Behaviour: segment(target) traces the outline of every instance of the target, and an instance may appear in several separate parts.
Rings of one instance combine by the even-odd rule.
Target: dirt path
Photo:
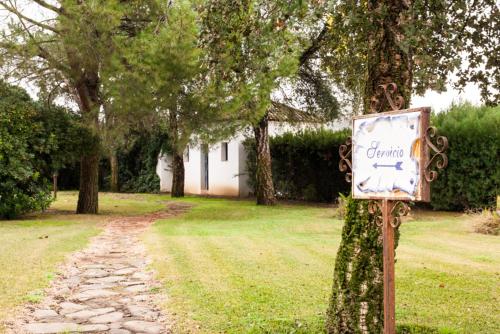
[[[153,273],[146,268],[150,262],[143,246],[139,240],[139,235],[157,219],[166,218],[180,214],[188,210],[189,205],[181,203],[171,203],[167,211],[136,217],[119,218],[108,223],[103,233],[93,239],[85,250],[72,254],[47,292],[47,296],[42,303],[28,305],[8,328],[7,333],[31,333],[35,334],[54,333],[70,333],[74,332],[119,334],[136,333],[146,333],[150,334],[169,333],[169,318],[158,309],[159,295],[154,293],[160,285],[153,277]]]

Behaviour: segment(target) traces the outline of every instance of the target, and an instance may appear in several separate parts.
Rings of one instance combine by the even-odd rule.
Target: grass
[[[43,290],[56,275],[57,268],[67,254],[83,248],[88,242],[89,238],[99,233],[101,223],[113,216],[141,214],[158,210],[165,207],[166,196],[150,195],[100,194],[100,215],[75,215],[73,212],[76,206],[77,192],[60,192],[57,200],[47,212],[28,216],[20,220],[0,221],[0,321],[13,314],[16,307],[26,302],[38,302],[44,298]]]
[[[256,207],[252,202],[217,199],[185,199],[197,205],[188,213],[176,218],[157,222],[144,238],[155,260],[154,265],[160,278],[164,280],[164,291],[168,296],[165,308],[175,317],[175,333],[323,333],[324,317],[330,293],[335,254],[339,244],[342,222],[334,218],[334,209],[300,206]],[[396,275],[397,287],[397,321],[401,333],[500,333],[499,286],[500,244],[497,237],[472,233],[472,224],[465,216],[443,213],[414,212],[413,218],[402,225],[402,235],[397,253]]]

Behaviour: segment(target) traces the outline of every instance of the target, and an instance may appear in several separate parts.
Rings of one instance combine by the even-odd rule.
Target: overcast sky
[[[421,107],[430,106],[434,111],[439,112],[447,109],[452,103],[465,102],[467,101],[477,105],[481,104],[480,93],[478,87],[470,83],[464,90],[462,93],[454,89],[449,84],[447,92],[439,93],[432,91],[427,91],[424,96],[413,96],[411,103],[411,107]],[[32,1],[22,0],[18,1],[19,8],[25,9],[24,13],[33,18],[48,18],[51,14],[41,9],[38,5],[33,5]],[[5,28],[5,12],[0,11],[0,29]],[[36,95],[35,90],[29,87],[25,87],[32,95]],[[49,0],[49,3],[54,2]]]
[[[463,102],[469,101],[473,104],[477,105],[481,104],[480,92],[477,86],[473,84],[468,84],[462,93],[452,88],[448,84],[448,91],[443,93],[438,93],[434,91],[427,91],[424,96],[412,96],[411,107],[423,107],[430,106],[434,111],[439,112],[447,109],[452,103]]]

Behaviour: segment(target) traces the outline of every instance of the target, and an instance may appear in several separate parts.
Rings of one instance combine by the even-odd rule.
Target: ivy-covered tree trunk
[[[85,154],[80,161],[80,184],[77,211],[78,214],[98,214],[98,178],[99,158],[99,154]]]
[[[119,192],[119,171],[118,160],[117,156],[116,151],[111,152],[109,159],[110,163],[111,179],[110,183],[110,187],[112,192]]]
[[[268,129],[268,115],[266,114],[254,128],[254,132],[256,143],[256,177],[255,192],[258,205],[274,205],[276,201],[272,176],[272,169]]]
[[[342,240],[337,255],[335,266],[333,284],[333,291],[327,315],[327,333],[343,334],[352,333],[381,333],[383,328],[383,264],[381,236],[379,232],[379,228],[373,221],[368,213],[366,201],[359,201],[349,198],[346,204],[346,215],[342,235]]]
[[[374,223],[373,217],[367,213],[367,203],[350,199],[347,205],[347,214],[344,225],[341,244],[337,253],[333,282],[333,290],[327,314],[327,330],[329,334],[363,333],[372,334],[383,332],[383,265],[381,228]],[[405,99],[402,108],[408,107],[411,95],[412,73],[412,53],[405,42],[404,25],[410,20],[409,11],[412,1],[382,0],[369,0],[368,5],[368,14],[372,17],[368,42],[367,68],[368,74],[364,97],[365,114],[369,112],[372,99],[377,97],[377,89],[379,85],[393,82],[397,85],[399,94]],[[386,98],[379,95],[380,107],[379,112],[390,110],[390,106],[382,101]],[[399,232],[395,231],[395,248],[398,241]]]
[[[183,153],[179,154],[175,149],[173,154],[172,169],[173,177],[172,181],[171,196],[174,197],[184,197],[185,170],[184,166]]]

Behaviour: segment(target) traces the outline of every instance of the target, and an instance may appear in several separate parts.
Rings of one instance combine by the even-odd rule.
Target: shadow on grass
[[[251,327],[246,333],[258,334],[256,333],[273,334],[326,334],[325,324],[321,321],[313,321],[309,322],[301,320],[275,319],[272,320],[268,319]],[[457,332],[453,330],[444,328],[437,328],[412,324],[403,324],[397,326],[397,334],[457,334]]]
[[[397,325],[397,334],[456,334],[457,332],[450,329],[443,328],[437,329],[437,328],[419,325],[409,324],[405,324],[401,325]]]

